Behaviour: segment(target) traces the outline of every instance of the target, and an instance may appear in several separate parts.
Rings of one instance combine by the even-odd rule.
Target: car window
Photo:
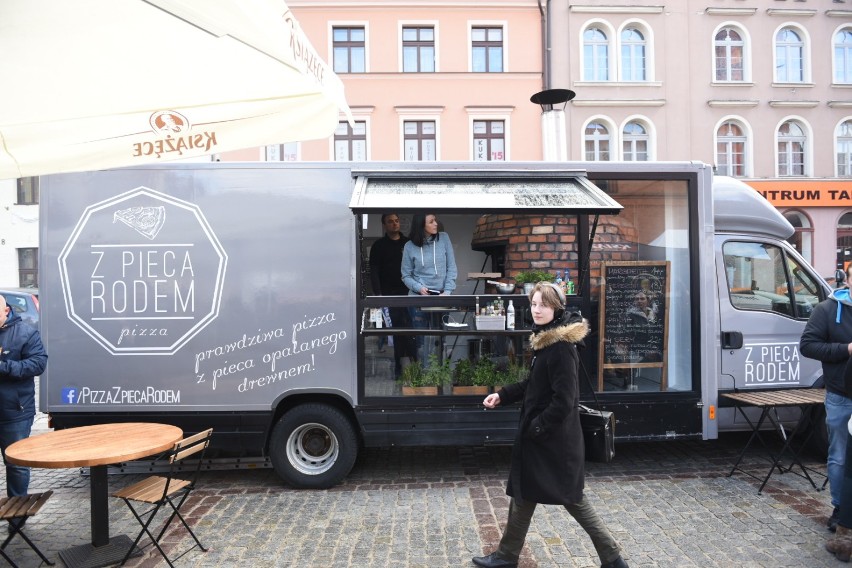
[[[26,311],[27,309],[26,301],[23,297],[7,295],[5,296],[6,302],[15,312],[19,314]]]

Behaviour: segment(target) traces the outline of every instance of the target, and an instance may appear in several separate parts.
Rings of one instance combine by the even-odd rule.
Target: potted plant
[[[400,376],[399,380],[402,386],[402,394],[406,396],[419,395],[438,395],[437,386],[427,384],[427,378],[424,367],[420,361],[416,361],[404,367]]]
[[[450,359],[446,358],[440,362],[438,355],[433,353],[429,355],[426,368],[424,372],[426,386],[434,386],[436,389],[444,385],[448,386],[452,384],[452,363]]]
[[[497,392],[504,386],[526,380],[529,370],[525,365],[520,364],[510,363],[504,371],[497,373],[493,385],[494,392]]]
[[[514,278],[517,284],[522,286],[525,294],[530,294],[535,283],[542,281],[551,282],[555,280],[555,275],[543,270],[532,270],[518,273]]]
[[[455,395],[475,395],[488,394],[488,386],[476,383],[475,367],[471,361],[467,359],[462,359],[457,362],[453,372],[454,382],[452,392]]]

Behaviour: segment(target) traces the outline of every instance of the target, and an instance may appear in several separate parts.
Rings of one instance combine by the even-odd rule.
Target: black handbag
[[[578,407],[585,446],[585,460],[600,463],[609,463],[614,459],[615,451],[614,433],[615,429],[615,418],[613,412],[596,410],[580,404]],[[579,364],[595,399],[596,406],[600,406],[593,384],[581,358]]]
[[[592,462],[607,463],[611,462],[615,455],[614,438],[615,420],[613,412],[595,410],[580,404],[579,411],[585,446],[585,459]]]

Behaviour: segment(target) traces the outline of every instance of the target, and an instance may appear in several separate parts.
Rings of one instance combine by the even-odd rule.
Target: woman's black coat
[[[523,400],[518,433],[513,446],[511,469],[506,493],[514,498],[534,503],[567,505],[578,503],[582,498],[584,486],[584,445],[578,409],[579,398],[577,345],[589,332],[588,322],[584,320],[564,325],[560,325],[535,333],[531,340],[534,357],[528,380],[504,387],[499,393],[502,405]]]

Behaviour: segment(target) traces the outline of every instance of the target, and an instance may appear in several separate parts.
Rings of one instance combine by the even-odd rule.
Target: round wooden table
[[[9,446],[6,451],[6,459],[15,465],[44,468],[90,467],[91,544],[80,545],[60,552],[60,556],[67,566],[93,568],[120,562],[132,544],[131,540],[126,534],[110,538],[109,531],[107,466],[153,455],[170,449],[184,436],[181,429],[171,425],[152,423],[111,423],[65,429],[34,436],[19,441]]]

